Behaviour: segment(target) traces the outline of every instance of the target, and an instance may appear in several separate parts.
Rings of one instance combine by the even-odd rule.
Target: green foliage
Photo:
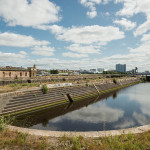
[[[146,76],[142,76],[141,80],[144,82],[146,82]]]
[[[58,74],[60,72],[57,70],[50,70],[50,73],[53,74]]]
[[[103,74],[127,74],[127,72],[121,72],[109,71],[103,71]]]
[[[88,86],[89,86],[87,82],[85,85]]]
[[[17,87],[19,85],[16,83],[8,85],[11,87]]]
[[[6,116],[8,117],[0,116],[0,132],[2,130],[8,125],[12,124],[14,120],[14,117]]]
[[[46,94],[48,92],[48,88],[47,85],[43,85],[42,90],[43,94]]]
[[[85,139],[81,136],[77,137],[73,137],[72,139],[73,149],[76,150],[82,149],[82,140]]]
[[[28,87],[35,87],[33,86],[39,87],[40,83],[25,83],[17,84],[19,83],[15,83],[13,84],[9,84],[10,87],[15,87],[19,88],[27,86]]]
[[[115,78],[114,77],[113,81],[116,85],[117,83],[117,79]]]

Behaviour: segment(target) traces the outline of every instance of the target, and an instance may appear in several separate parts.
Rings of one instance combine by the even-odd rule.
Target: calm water
[[[95,98],[85,100],[79,103],[79,102],[68,105],[68,104],[52,108],[23,117],[18,118],[18,123],[20,120],[21,124],[17,123],[18,126],[24,126],[35,129],[53,130],[72,131],[96,131],[118,129],[133,127],[143,125],[150,124],[150,83],[141,83],[121,90],[116,92],[111,93],[104,98],[94,97]]]

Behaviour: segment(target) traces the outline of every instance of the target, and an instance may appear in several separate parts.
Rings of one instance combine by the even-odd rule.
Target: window
[[[27,72],[25,72],[25,76],[27,76]]]
[[[22,76],[22,72],[20,72],[20,76]]]
[[[9,77],[11,77],[11,72],[9,72]]]

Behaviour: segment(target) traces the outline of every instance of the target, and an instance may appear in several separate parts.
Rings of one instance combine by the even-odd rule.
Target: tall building
[[[125,74],[126,70],[126,64],[116,64],[116,71],[119,72],[124,72]]]

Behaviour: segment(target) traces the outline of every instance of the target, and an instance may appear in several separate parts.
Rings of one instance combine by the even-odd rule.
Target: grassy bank
[[[148,132],[141,134],[134,134],[136,135],[131,134],[112,137],[98,138],[95,139],[87,138],[86,139],[80,136],[78,137],[68,137],[64,136],[61,138],[50,138],[33,136],[15,131],[16,132],[9,131],[6,127],[5,129],[0,131],[0,149],[20,150],[25,149],[29,150],[33,149],[38,150],[46,150],[50,149],[65,150],[63,149],[72,150],[119,150],[124,149],[128,150],[130,149],[141,150],[146,150],[150,149],[150,132]]]

